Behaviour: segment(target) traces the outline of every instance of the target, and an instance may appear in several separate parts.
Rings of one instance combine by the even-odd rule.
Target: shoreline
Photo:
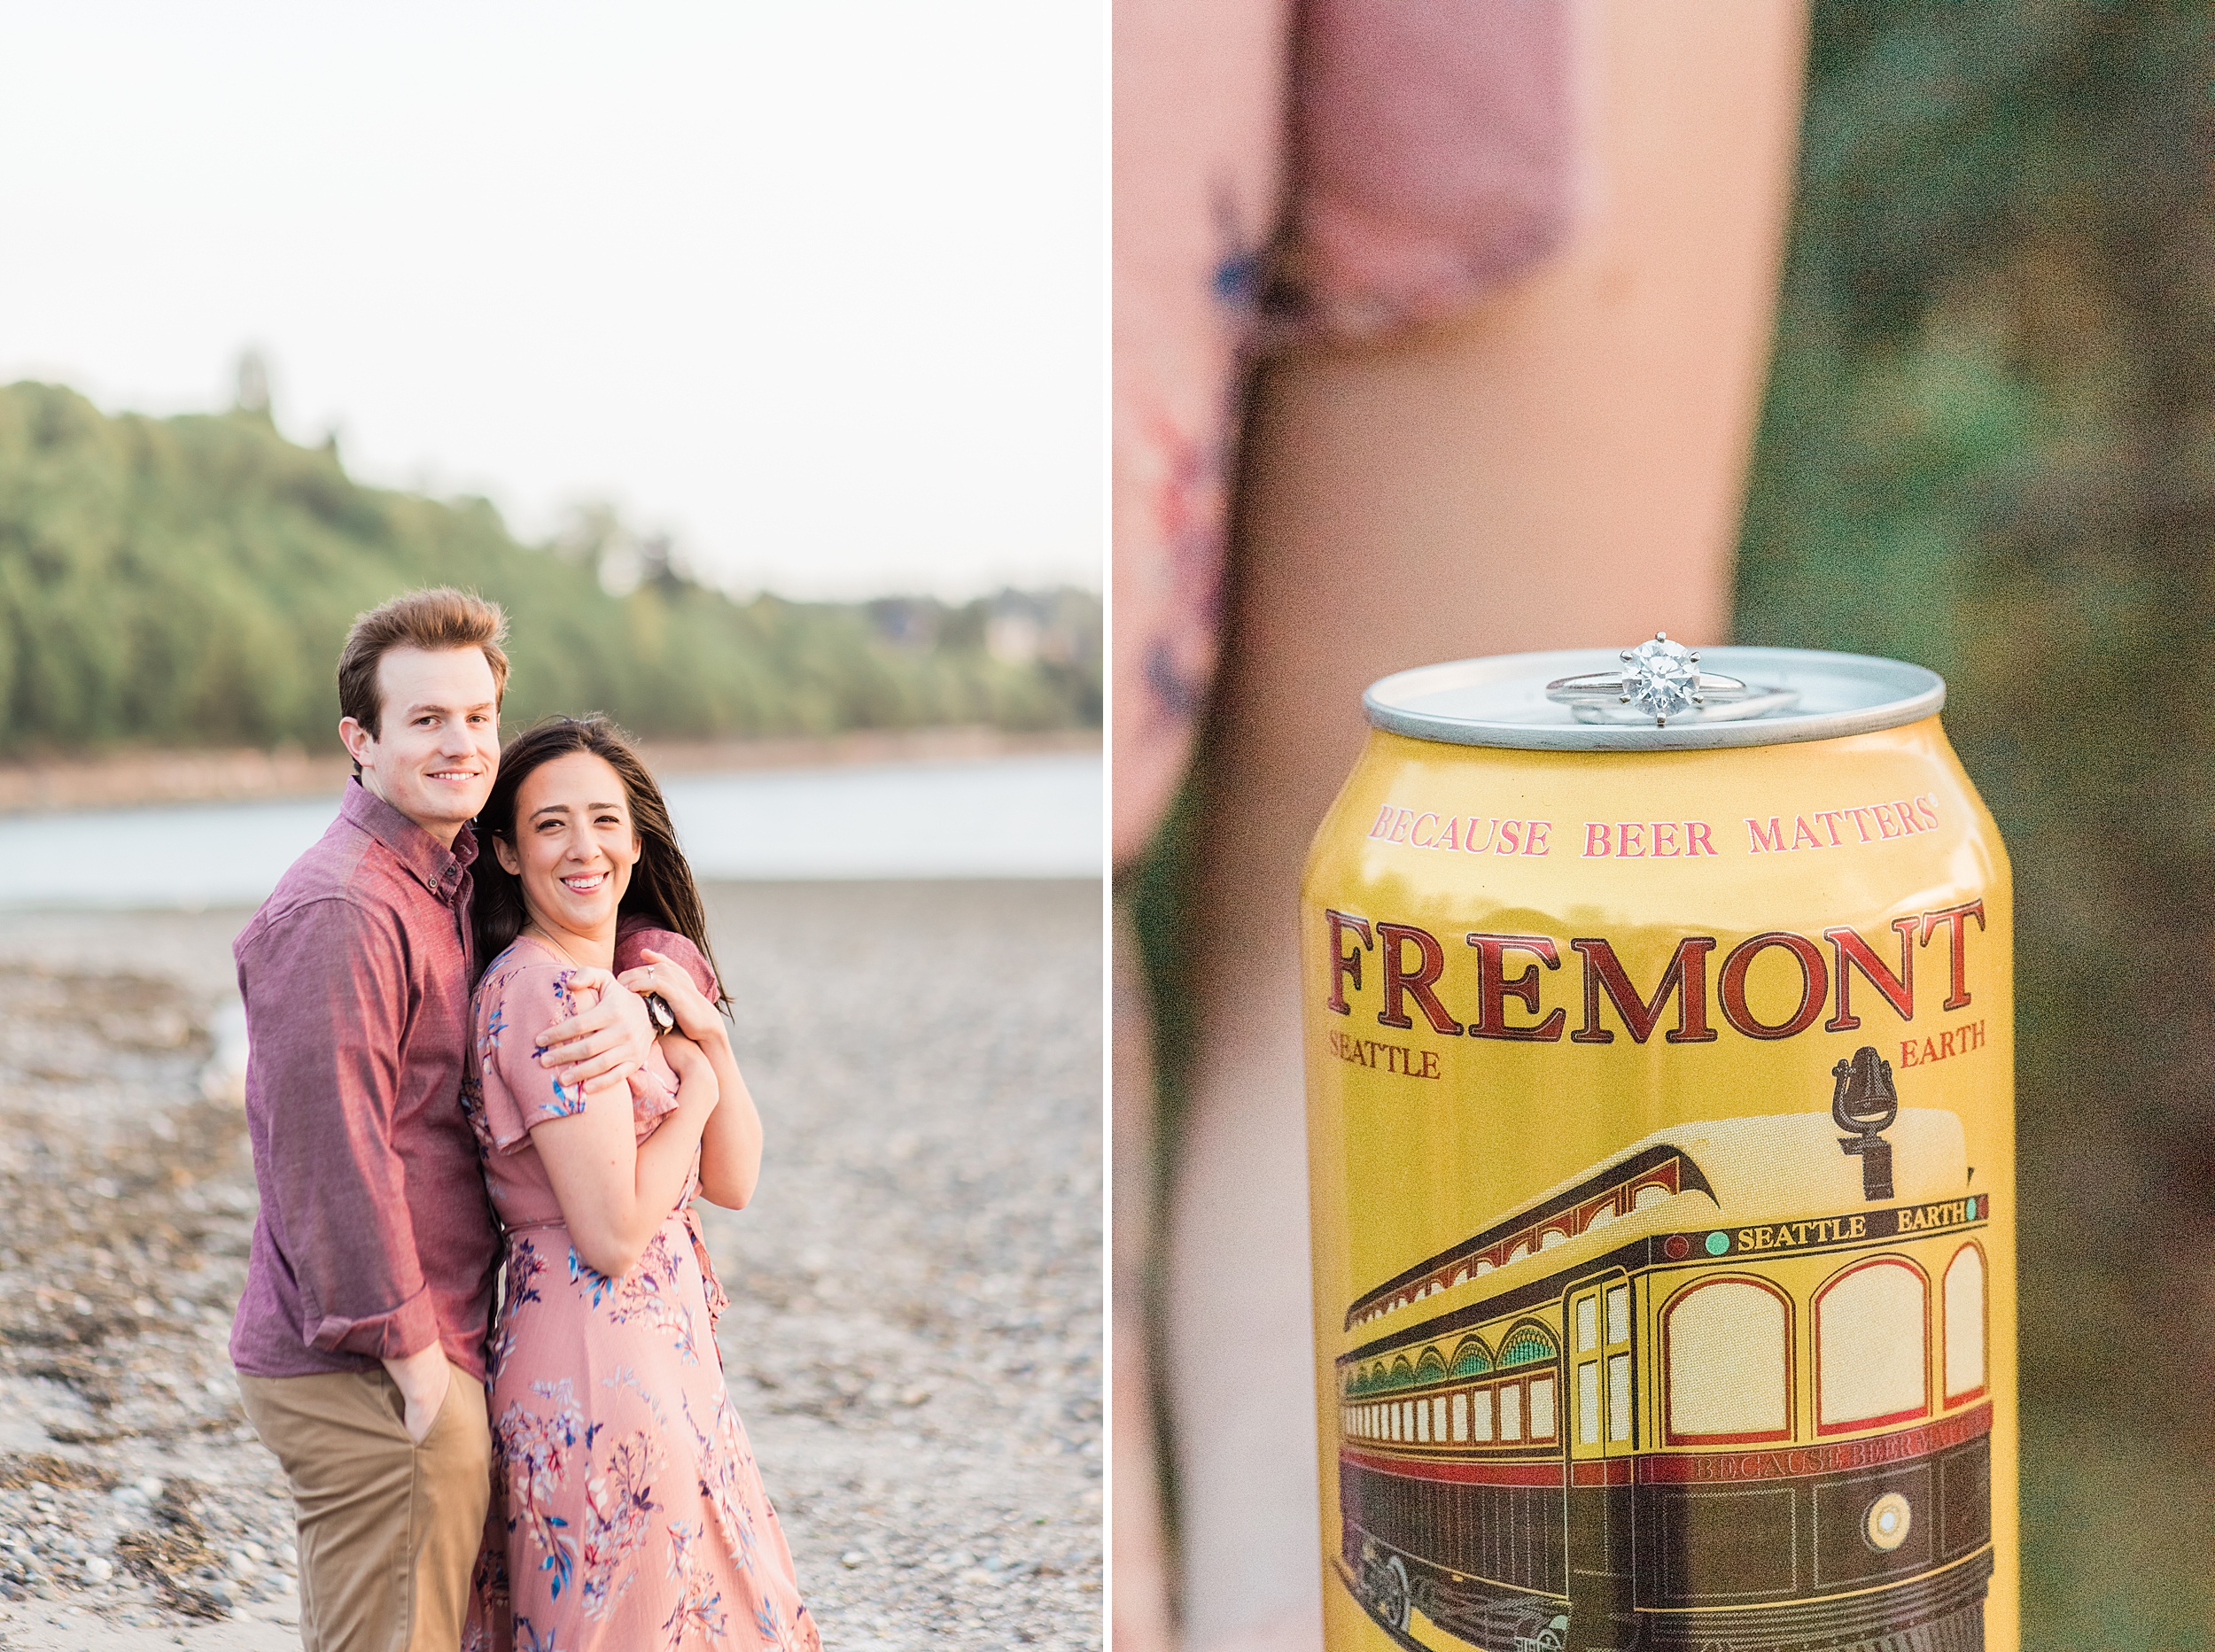
[[[294,747],[275,749],[133,750],[97,756],[0,763],[0,817],[146,804],[258,801],[321,795],[338,791],[351,771],[343,755],[313,755]],[[641,741],[641,754],[657,774],[711,773],[899,763],[960,761],[1102,749],[1100,730],[1081,729],[1018,733],[979,725],[906,730],[859,730],[831,736],[702,741]]]

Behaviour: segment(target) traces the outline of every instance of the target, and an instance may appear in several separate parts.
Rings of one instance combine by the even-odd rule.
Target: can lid
[[[1373,726],[1409,737],[1455,744],[1550,750],[1645,751],[1753,747],[1831,739],[1905,725],[1934,715],[1945,705],[1945,681],[1924,667],[1884,658],[1816,650],[1722,646],[1693,653],[1658,635],[1654,641],[1620,651],[1582,649],[1489,656],[1414,668],[1380,679],[1364,694],[1364,709]]]

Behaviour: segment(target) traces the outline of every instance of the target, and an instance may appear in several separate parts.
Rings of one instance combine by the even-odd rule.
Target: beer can
[[[2004,847],[1939,725],[1944,683],[1908,663],[1813,650],[1683,648],[1660,636],[1631,650],[1515,655],[1405,671],[1368,690],[1368,743],[1312,844],[1301,903],[1327,1647],[1538,1652],[2011,1652],[2018,1642],[2010,891]]]

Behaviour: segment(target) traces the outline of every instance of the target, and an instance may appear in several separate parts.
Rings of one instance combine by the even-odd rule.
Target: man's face
[[[448,846],[485,803],[496,774],[500,747],[496,687],[489,663],[476,647],[435,652],[402,647],[387,650],[379,659],[377,679],[381,699],[378,733],[373,735],[352,717],[341,719],[340,734],[361,768],[363,785]]]

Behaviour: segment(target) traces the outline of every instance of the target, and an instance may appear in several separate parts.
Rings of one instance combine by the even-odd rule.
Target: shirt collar
[[[413,820],[365,787],[357,774],[350,779],[341,804],[341,817],[377,841],[436,897],[450,904],[465,886],[469,870],[479,850],[472,828],[465,825],[459,830],[450,849]]]

